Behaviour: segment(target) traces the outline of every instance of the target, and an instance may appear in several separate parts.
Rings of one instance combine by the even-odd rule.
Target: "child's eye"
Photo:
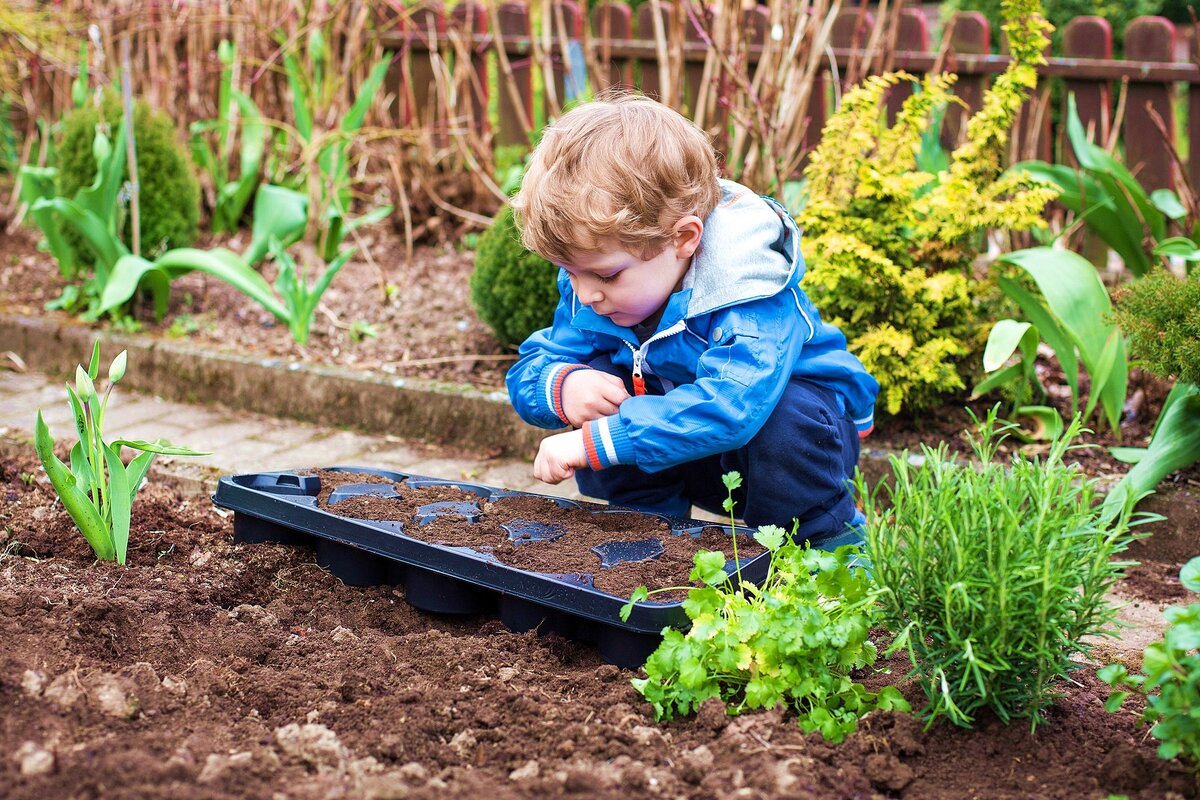
[[[611,283],[615,281],[620,274],[619,272],[608,275],[596,275],[597,279],[602,283]]]

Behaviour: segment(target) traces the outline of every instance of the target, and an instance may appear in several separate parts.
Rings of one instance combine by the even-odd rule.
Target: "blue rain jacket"
[[[672,294],[655,333],[641,344],[632,329],[617,325],[578,300],[563,269],[557,278],[561,297],[551,327],[535,332],[520,346],[518,362],[507,372],[506,383],[515,410],[525,422],[544,428],[561,428],[567,419],[561,413],[562,385],[567,374],[604,355],[645,382],[650,392],[624,400],[616,414],[588,422],[582,431],[592,469],[631,463],[648,473],[741,447],[756,435],[776,406],[790,379],[801,378],[837,390],[862,437],[871,430],[878,383],[848,350],[842,332],[823,321],[800,285],[806,268],[800,250],[800,233],[791,217],[778,203],[734,182],[722,180],[722,201],[704,222],[703,236],[679,291]]]

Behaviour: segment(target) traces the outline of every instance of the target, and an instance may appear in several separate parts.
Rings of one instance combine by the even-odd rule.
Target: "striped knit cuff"
[[[865,417],[855,420],[855,424],[857,429],[859,438],[864,440],[873,430],[874,426],[873,413]]]
[[[554,365],[547,370],[544,385],[544,398],[549,409],[565,424],[570,424],[564,411],[562,397],[562,388],[568,373],[580,369],[590,369],[585,364],[560,363]]]
[[[583,428],[584,445],[590,468],[597,471],[617,464],[630,464],[635,462],[633,446],[618,416],[614,415],[589,421]]]

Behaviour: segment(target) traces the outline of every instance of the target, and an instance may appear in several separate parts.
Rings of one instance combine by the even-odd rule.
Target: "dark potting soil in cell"
[[[322,486],[317,505],[324,510],[355,519],[402,521],[406,535],[431,543],[472,548],[493,554],[500,562],[524,571],[560,574],[591,574],[595,589],[626,598],[640,585],[656,588],[688,586],[695,553],[700,550],[721,550],[729,560],[734,556],[730,538],[721,527],[704,528],[697,536],[672,534],[670,526],[661,518],[589,503],[566,508],[547,498],[517,495],[489,501],[453,486],[410,487],[373,474],[323,470],[317,472]],[[464,502],[479,508],[478,522],[469,523],[456,514],[436,517],[422,525],[417,518],[419,510],[433,503]],[[397,496],[360,495],[329,505],[329,497],[338,486],[367,482],[388,484]],[[641,561],[623,560],[607,567],[602,564],[606,544],[646,543],[640,550],[648,554],[662,552]],[[762,553],[764,549],[748,535],[738,535],[738,557],[744,559]],[[548,533],[555,538],[533,539],[521,535],[527,527],[521,523],[533,523],[538,535]],[[684,592],[667,592],[654,596],[654,601],[671,602],[682,599]]]

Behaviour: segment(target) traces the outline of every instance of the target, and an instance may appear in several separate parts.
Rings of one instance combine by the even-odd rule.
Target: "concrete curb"
[[[209,351],[186,343],[93,329],[80,323],[55,321],[0,312],[0,341],[34,369],[51,376],[67,378],[90,353],[94,339],[100,338],[104,355],[110,359],[122,349],[129,350],[129,368],[121,386],[172,400],[195,403],[219,403],[228,407],[275,416],[446,445],[474,448],[483,453],[529,458],[548,431],[526,425],[514,414],[504,392],[485,393],[470,387],[415,379],[367,375],[343,368]]]

